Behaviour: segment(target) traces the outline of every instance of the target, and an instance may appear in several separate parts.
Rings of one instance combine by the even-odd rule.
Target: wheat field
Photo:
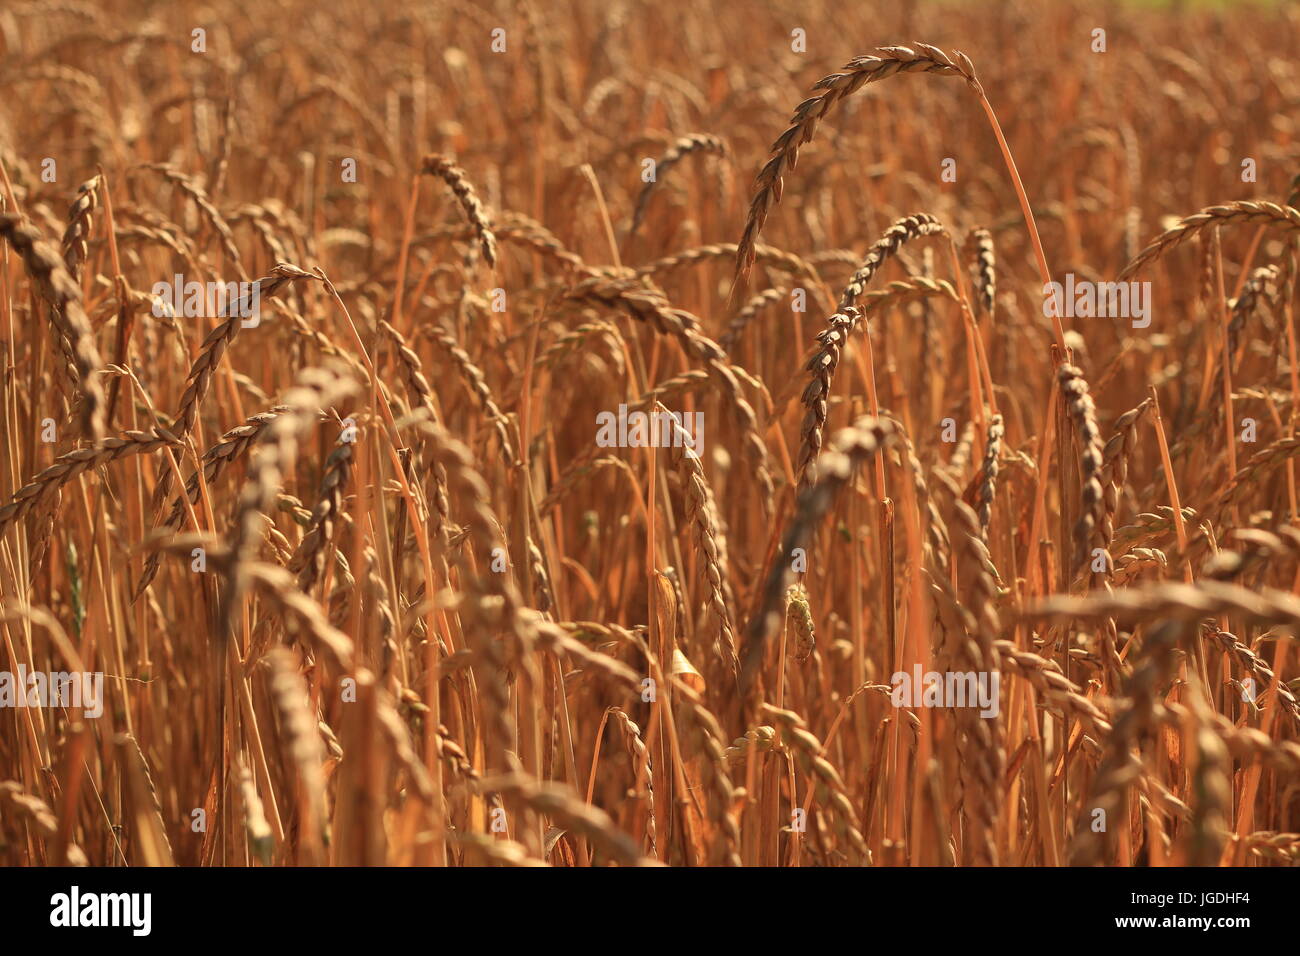
[[[129,866],[1290,866],[1300,860],[1300,575],[1295,298],[1300,215],[1300,9],[1251,4],[873,3],[584,0],[432,3],[14,0],[0,19],[0,865]]]

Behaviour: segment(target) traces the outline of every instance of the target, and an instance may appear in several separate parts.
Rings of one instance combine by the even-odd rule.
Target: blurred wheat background
[[[104,673],[103,716],[72,706],[0,708],[0,863],[8,865],[1290,865],[1300,858],[1300,596],[1295,288],[1300,156],[1300,10],[1284,4],[669,2],[23,2],[0,8],[0,671]],[[997,716],[891,700],[891,674],[915,669],[999,674]],[[703,413],[703,451],[597,445],[596,416],[619,409]],[[1044,315],[1043,282],[1150,281],[1150,319]],[[179,275],[187,282],[261,281],[261,322],[174,313],[153,289]]]

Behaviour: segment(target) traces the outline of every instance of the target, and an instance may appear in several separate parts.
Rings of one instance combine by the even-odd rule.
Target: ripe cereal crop
[[[1284,867],[1300,861],[1300,371],[1295,316],[1300,190],[1300,8],[1255,3],[644,3],[628,0],[378,3],[13,0],[0,13],[0,866]]]

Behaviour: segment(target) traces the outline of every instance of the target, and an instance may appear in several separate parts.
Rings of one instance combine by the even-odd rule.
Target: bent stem
[[[995,112],[982,87],[976,82],[975,89],[996,138],[1019,201],[1029,234],[1044,287],[1052,281],[1050,272],[1033,213],[1013,156],[1007,143]],[[1070,362],[1070,352],[1066,346],[1063,327],[1059,315],[1052,316],[1057,345]]]

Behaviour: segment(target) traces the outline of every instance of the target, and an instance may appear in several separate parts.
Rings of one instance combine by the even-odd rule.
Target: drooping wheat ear
[[[1116,281],[1124,281],[1141,269],[1167,252],[1208,228],[1229,225],[1254,223],[1293,232],[1300,232],[1300,210],[1266,201],[1237,201],[1209,207],[1183,219],[1151,241],[1121,272]]]
[[[312,513],[310,526],[289,565],[289,569],[297,573],[299,585],[304,592],[310,593],[321,575],[328,549],[334,544],[336,523],[343,509],[344,497],[354,462],[354,444],[347,439],[350,435],[346,432],[338,441],[325,463],[318,499]]]
[[[416,403],[428,409],[431,421],[436,417],[432,399],[433,391],[424,373],[422,363],[415,351],[410,348],[404,335],[385,319],[381,319],[378,324],[380,330],[389,341],[396,359],[399,371],[406,387]]]
[[[638,267],[636,271],[639,276],[659,276],[673,273],[686,268],[698,266],[716,259],[734,259],[739,246],[733,243],[715,243],[680,251]],[[752,252],[754,260],[769,268],[781,271],[793,276],[807,278],[815,283],[820,281],[819,272],[810,262],[794,254],[763,244],[756,244]]]
[[[722,836],[710,844],[710,865],[738,867],[742,865],[740,854],[740,830],[732,810],[736,798],[735,787],[729,773],[721,729],[716,718],[694,691],[682,684],[675,682],[672,703],[678,731],[684,739],[687,754],[701,753],[704,758],[699,764],[705,791],[708,797],[710,819]]]
[[[141,840],[141,857],[147,866],[174,866],[174,856],[164,821],[160,798],[146,757],[137,737],[131,733],[118,733],[112,740],[116,756],[123,771],[127,800],[134,805],[137,822],[141,825],[137,832],[144,830],[148,835]]]
[[[950,457],[947,463],[940,468],[941,472],[957,480],[962,479],[971,460],[976,431],[974,421],[967,421]]]
[[[871,865],[871,854],[859,829],[856,813],[841,775],[829,761],[825,759],[823,746],[798,714],[764,703],[759,711],[764,715],[772,717],[781,741],[796,758],[807,776],[819,804],[826,807],[833,831],[843,847],[841,851],[848,857],[852,865]]]
[[[424,374],[422,363],[415,351],[410,348],[401,332],[385,319],[381,319],[378,324],[381,331],[390,341],[402,379],[409,393],[426,412],[430,421],[435,421],[438,417],[433,401],[433,392]],[[441,539],[445,537],[449,515],[449,505],[446,492],[446,478],[445,469],[436,463],[432,471],[434,514],[434,533]]]
[[[812,377],[800,398],[806,409],[801,428],[801,444],[796,469],[801,490],[812,486],[817,478],[816,462],[821,451],[823,436],[829,412],[828,405],[831,384],[844,348],[862,316],[862,312],[855,306],[829,316],[825,330],[818,334],[817,339],[821,347],[804,368]]]
[[[814,138],[818,124],[839,101],[855,92],[863,86],[902,72],[932,72],[942,75],[961,76],[974,86],[977,82],[971,62],[962,52],[956,52],[951,57],[929,44],[916,43],[917,51],[901,46],[880,48],[874,56],[860,56],[853,59],[838,72],[823,78],[812,87],[820,92],[795,107],[789,128],[772,144],[772,156],[756,178],[756,189],[736,258],[736,283],[743,279],[754,259],[754,248],[772,206],[780,202],[785,171],[795,169],[800,148]]]
[[[1250,853],[1257,857],[1293,866],[1300,860],[1300,833],[1294,833],[1271,831],[1257,831],[1246,838],[1245,843]]]
[[[1223,741],[1234,758],[1244,761],[1257,760],[1290,779],[1300,773],[1300,744],[1292,740],[1278,740],[1255,728],[1239,726],[1226,716],[1212,710],[1205,712],[1204,718]],[[1171,701],[1166,701],[1163,708],[1157,711],[1157,717],[1172,725],[1180,724],[1184,720],[1185,708]]]
[[[377,696],[377,714],[379,729],[388,743],[396,761],[404,770],[410,787],[421,800],[428,804],[433,802],[432,779],[423,763],[415,751],[408,726],[395,709],[391,695],[381,688]]]
[[[18,781],[10,780],[0,780],[0,806],[12,811],[15,816],[26,821],[39,833],[48,840],[56,837],[59,829],[58,818],[46,803],[38,797],[28,793]],[[89,865],[84,852],[76,843],[70,843],[66,849],[67,864],[80,867]]]
[[[537,356],[535,362],[537,368],[552,371],[563,362],[571,358],[590,355],[588,346],[603,345],[608,349],[610,359],[615,364],[617,374],[622,374],[624,357],[621,337],[617,327],[604,319],[583,323],[562,333],[546,347],[545,351]],[[507,400],[507,405],[518,400],[518,392],[514,390]],[[517,388],[522,389],[522,384],[517,382]]]
[[[482,777],[469,759],[462,746],[452,738],[446,726],[440,724],[435,735],[435,743],[438,756],[447,763],[452,772],[462,780],[466,781],[473,788],[475,784]]]
[[[996,481],[1000,469],[1002,448],[1005,431],[1002,416],[998,413],[990,420],[984,457],[981,465],[977,495],[978,515],[981,532],[986,540],[991,520],[993,503],[996,493]]]
[[[83,265],[88,255],[88,237],[93,228],[93,218],[91,214],[97,203],[102,176],[97,175],[80,186],[77,199],[70,206],[61,245],[65,264],[73,281],[80,284]],[[32,541],[33,547],[30,564],[32,577],[42,567],[62,494],[56,491],[37,512],[33,519]],[[60,315],[51,315],[58,346],[62,352],[69,380],[76,385],[79,381],[75,348],[61,330],[68,326],[67,319]],[[72,403],[70,418],[80,420],[84,427],[87,422],[86,394],[79,392]],[[95,432],[96,424],[92,422],[90,426],[93,441],[103,437],[102,432]]]
[[[98,203],[98,194],[102,184],[102,176],[96,175],[82,184],[78,189],[77,199],[70,206],[66,220],[67,224],[62,239],[62,247],[65,263],[74,280],[80,278],[82,267],[88,255],[88,238],[93,229],[93,218],[92,214]]]
[[[691,313],[672,307],[660,293],[625,281],[600,277],[582,282],[565,294],[566,301],[589,302],[611,308],[619,308],[635,319],[678,341],[687,355],[703,363],[711,378],[719,384],[742,430],[742,449],[760,487],[760,499],[766,516],[772,513],[773,482],[767,463],[767,453],[753,408],[745,397],[725,351],[701,331],[699,320]]]
[[[227,466],[239,458],[260,438],[267,426],[289,408],[281,405],[248,417],[244,423],[224,433],[204,454],[202,459],[203,481],[209,485],[221,475]],[[134,592],[132,600],[137,600],[157,575],[161,561],[162,549],[153,551],[147,556],[141,577]],[[173,502],[171,510],[163,523],[154,529],[154,533],[174,532],[182,526],[185,512],[184,499],[178,496]],[[200,495],[199,477],[197,472],[187,478],[184,495],[192,505],[197,503]]]
[[[210,162],[211,171],[208,178],[212,194],[219,195],[222,191],[228,170],[236,124],[234,95],[228,86],[221,102],[221,130],[217,156]]]
[[[209,333],[200,347],[200,351],[187,376],[186,387],[173,420],[173,429],[179,438],[185,439],[194,428],[202,401],[210,386],[212,377],[225,351],[237,336],[245,320],[239,313],[248,312],[243,300],[228,307],[229,316]],[[299,280],[317,280],[316,276],[288,263],[277,263],[266,276],[256,281],[256,292],[260,299],[270,299],[281,293],[290,283]],[[153,497],[153,511],[158,512],[165,501],[171,485],[171,473],[169,469],[162,469]]]
[[[569,636],[569,630],[533,615],[530,620],[536,627],[536,647],[558,655],[563,654],[587,669],[614,683],[620,684],[627,690],[640,694],[641,682],[640,676],[625,664],[607,654],[589,649],[579,641]],[[592,629],[626,642],[641,646],[634,632],[614,625],[604,627],[583,622],[580,629]]]
[[[1114,534],[1114,521],[1119,508],[1119,499],[1127,480],[1129,459],[1136,439],[1137,427],[1154,405],[1154,399],[1148,398],[1122,415],[1113,424],[1111,437],[1106,443],[1103,453],[1103,467],[1102,482],[1104,490],[1104,504],[1101,520],[1101,535],[1104,546],[1109,552]]]
[[[654,168],[654,178],[644,184],[638,197],[628,237],[635,235],[643,219],[651,195],[658,182],[676,165],[685,157],[692,154],[711,155],[725,157],[729,154],[725,142],[716,136],[701,133],[692,133],[677,139],[657,161]]]
[[[985,228],[977,228],[970,235],[970,241],[975,253],[975,262],[977,302],[983,315],[992,317],[994,308],[996,293],[996,266],[994,241],[991,232]]]
[[[818,456],[820,452],[829,411],[829,397],[832,383],[845,346],[864,318],[877,311],[913,298],[935,296],[959,301],[956,291],[946,281],[914,278],[890,283],[886,289],[865,293],[862,307],[850,305],[829,317],[826,328],[816,336],[819,346],[804,367],[811,377],[799,398],[806,409],[801,425],[800,448],[796,471],[802,489],[816,482]],[[777,409],[783,408],[789,396],[780,395],[775,402]]]
[[[497,242],[484,208],[469,180],[467,173],[448,158],[437,154],[429,154],[422,159],[421,172],[442,179],[453,192],[474,229],[484,257],[490,267],[495,268],[497,257]]]
[[[479,785],[484,791],[493,791],[518,798],[520,802],[565,829],[588,840],[594,849],[609,860],[624,866],[658,865],[654,861],[642,856],[637,843],[617,826],[605,811],[588,804],[569,786],[561,783],[536,781],[519,773],[501,777],[484,779]]]
[[[1265,473],[1300,455],[1300,436],[1286,435],[1257,452],[1248,459],[1220,490],[1207,514],[1219,515],[1249,491],[1259,487],[1258,482]]]
[[[987,531],[971,508],[960,500],[955,503],[954,548],[959,579],[965,583],[971,623],[963,639],[951,642],[948,667],[950,671],[988,674],[997,668],[999,658],[994,644],[1003,636],[996,604],[998,593],[992,562],[985,539]],[[1005,759],[997,711],[988,717],[974,707],[957,708],[955,716],[957,726],[962,730],[962,741],[959,745],[961,772],[965,782],[963,804],[971,819],[970,840],[975,861],[983,865],[996,865],[998,861],[996,832],[997,812],[1002,800],[1001,784]]]
[[[1277,282],[1280,276],[1280,269],[1273,264],[1255,269],[1243,287],[1241,293],[1232,304],[1231,318],[1228,328],[1228,338],[1227,355],[1232,361],[1235,369],[1240,335],[1246,323],[1256,310],[1261,300]]]
[[[693,391],[704,391],[713,381],[708,371],[700,369],[689,369],[669,378],[663,379],[636,399],[628,402],[629,408],[648,408],[658,403],[663,403]],[[729,367],[733,375],[753,387],[756,381],[741,366],[733,365]]]
[[[261,600],[266,601],[282,616],[292,621],[314,654],[327,661],[341,674],[352,673],[354,644],[351,639],[329,623],[321,606],[298,588],[294,576],[284,568],[262,562],[248,561],[241,564],[241,573],[252,586],[256,588]]]
[[[592,276],[605,267],[594,267],[587,264],[581,256],[573,252],[539,221],[516,211],[504,211],[492,221],[492,234],[499,244],[515,245],[557,262],[572,274]],[[474,225],[467,223],[456,223],[438,227],[427,233],[412,238],[412,248],[445,240],[458,241],[478,238]],[[340,291],[345,283],[339,282]]]
[[[75,109],[88,109],[93,105],[103,103],[105,99],[105,92],[102,84],[93,75],[65,64],[51,63],[33,63],[6,77],[6,84],[43,80],[71,87],[68,94],[79,94],[81,98],[88,98],[91,102],[76,105]],[[41,3],[20,4],[10,8],[21,15],[35,13],[41,16],[48,16],[62,12],[72,14],[93,23],[103,23],[100,19],[92,14],[89,9],[78,10],[74,13],[73,4],[66,2],[57,3],[45,2]]]
[[[845,287],[837,305],[837,311],[842,312],[856,304],[877,272],[889,258],[897,254],[905,243],[927,236],[947,235],[947,230],[934,216],[921,212],[899,219],[889,227],[868,253]]]
[[[630,466],[623,459],[610,456],[597,456],[601,448],[593,443],[568,464],[563,472],[538,505],[539,513],[544,516],[550,513],[560,501],[573,491],[583,479],[601,470],[608,468],[617,469],[632,479],[634,475]]]
[[[75,382],[83,401],[81,421],[83,433],[99,442],[105,434],[106,399],[98,375],[102,365],[90,320],[83,309],[80,285],[69,272],[57,248],[43,238],[40,230],[17,214],[0,214],[0,233],[23,261],[24,267],[42,298],[50,308],[50,315],[56,326],[60,341],[66,341],[70,351],[69,359],[75,372]]]
[[[862,258],[860,254],[850,249],[828,249],[811,253],[806,260],[820,271],[825,267],[840,267],[851,272],[859,266]]]
[[[106,438],[94,445],[76,449],[61,456],[28,483],[14,493],[9,503],[0,508],[0,535],[4,532],[9,524],[22,518],[47,496],[88,470],[136,454],[146,454],[166,446],[180,445],[178,437],[164,429],[156,426],[153,432],[127,431],[118,436]]]
[[[123,245],[130,243],[151,243],[163,246],[179,259],[184,261],[193,268],[194,251],[187,240],[164,228],[141,225],[116,226],[115,235],[118,244]]]
[[[1150,548],[1135,548],[1131,551],[1114,558],[1111,583],[1124,585],[1133,583],[1144,571],[1167,568],[1169,564],[1169,556],[1162,550]]]
[[[786,617],[787,625],[791,627],[795,636],[792,655],[797,663],[804,663],[810,658],[816,647],[815,628],[807,592],[802,584],[794,583],[787,588],[787,598]]]
[[[470,548],[477,557],[476,564],[488,561],[493,549],[503,545],[498,530],[500,524],[491,509],[489,487],[475,466],[472,454],[462,442],[452,436],[440,423],[422,420],[416,427],[430,441],[430,459],[446,468],[448,494],[456,498],[469,538]],[[507,573],[479,574],[472,582],[473,587],[498,597],[508,613],[513,613],[523,606],[513,575]]]
[[[751,748],[757,753],[765,753],[784,750],[781,744],[777,741],[775,728],[769,725],[761,725],[747,731],[744,735],[734,740],[732,744],[725,749],[724,754],[729,764],[735,764],[745,759]]]
[[[239,495],[230,545],[230,560],[225,572],[225,588],[218,606],[219,635],[226,635],[242,598],[245,581],[242,574],[243,565],[253,560],[262,537],[261,530],[264,514],[269,511],[286,476],[291,475],[300,437],[318,421],[320,412],[357,391],[357,383],[334,368],[309,368],[300,373],[297,384],[286,393],[283,404],[289,408],[268,425],[263,440],[252,454],[247,479]]]
[[[883,408],[880,417],[889,421],[893,426],[902,455],[905,459],[911,476],[919,514],[925,519],[925,536],[923,544],[923,555],[927,564],[946,568],[950,557],[951,545],[946,523],[937,505],[931,497],[925,471],[916,453],[915,446],[901,421]]]
[[[245,204],[238,207],[228,215],[227,222],[232,225],[237,225],[242,222],[247,222],[258,236],[274,261],[284,261],[290,258],[291,254],[279,237],[276,230],[277,213],[267,206],[256,204]]]
[[[735,638],[724,585],[729,573],[724,560],[725,544],[713,498],[698,453],[689,451],[685,441],[689,439],[677,418],[663,406],[656,403],[656,417],[660,416],[671,425],[673,436],[671,451],[672,460],[686,488],[685,498],[686,518],[696,531],[697,540],[703,552],[703,569],[708,595],[707,604],[716,653],[720,654],[733,677],[738,671],[738,662]]]
[[[1139,424],[1154,405],[1152,397],[1147,399],[1119,417],[1112,428],[1112,435],[1104,447],[1101,481],[1103,497],[1097,538],[1106,555],[1104,584],[1108,587],[1113,583],[1127,583],[1131,577],[1152,566],[1164,567],[1167,563],[1166,556],[1160,550],[1144,549],[1143,553],[1129,553],[1117,563],[1112,559],[1115,517],[1119,510],[1120,498],[1126,485],[1129,460]],[[1115,687],[1126,668],[1118,650],[1118,632],[1114,619],[1106,619],[1101,623],[1100,647],[1107,676]]]
[[[246,278],[241,255],[235,242],[234,235],[228,223],[215,206],[205,190],[195,178],[183,173],[173,166],[165,163],[146,163],[138,167],[157,173],[174,185],[194,202],[203,217],[211,226],[218,236],[224,253],[237,270],[241,278]],[[270,295],[265,290],[262,295]]]
[[[1166,505],[1156,506],[1153,513],[1142,513],[1135,516],[1131,524],[1115,529],[1114,544],[1117,549],[1124,550],[1147,544],[1160,536],[1173,534],[1175,530],[1174,512],[1172,508]],[[1195,509],[1184,507],[1181,516],[1185,522],[1195,522],[1199,517]]]
[[[1108,833],[1116,831],[1109,821],[1124,825],[1126,821],[1121,811],[1125,792],[1142,774],[1141,763],[1134,753],[1145,734],[1152,731],[1162,688],[1173,668],[1176,648],[1186,625],[1179,621],[1167,621],[1147,636],[1142,648],[1142,659],[1124,683],[1122,694],[1125,703],[1114,718],[1112,731],[1104,741],[1104,754],[1086,798],[1081,804],[1070,849],[1070,862],[1076,865],[1090,865],[1104,860],[1108,839],[1104,833],[1095,832],[1092,827],[1096,810],[1100,809],[1108,823]]]
[[[1216,624],[1203,628],[1203,634],[1233,658],[1246,673],[1254,679],[1258,688],[1265,689],[1272,687],[1274,672],[1269,664],[1253,650],[1230,633],[1219,629]],[[1286,682],[1279,681],[1277,685],[1277,701],[1290,718],[1300,728],[1300,702]]]
[[[867,293],[860,298],[863,313],[867,315],[918,299],[939,298],[960,304],[961,298],[952,284],[945,280],[919,276],[912,276],[907,279],[890,281],[884,288]]]
[[[788,526],[764,585],[761,606],[750,621],[746,634],[746,644],[742,658],[741,682],[746,688],[760,666],[766,641],[779,626],[786,589],[793,578],[793,551],[806,545],[818,521],[827,513],[838,491],[848,484],[855,470],[895,441],[895,429],[890,421],[864,416],[851,427],[842,430],[833,436],[830,447],[819,458],[819,476],[816,483],[800,491],[795,513]]]
[[[1195,586],[1172,581],[1158,582],[1142,587],[1111,593],[1093,592],[1085,597],[1052,596],[1027,609],[1029,616],[1065,621],[1072,618],[1093,622],[1108,617],[1135,623],[1173,619],[1198,623],[1202,618],[1232,615],[1239,620],[1266,628],[1276,625],[1292,628],[1300,627],[1300,598],[1276,589],[1264,587],[1248,588],[1210,579],[1200,579]]]
[[[640,728],[621,708],[613,707],[609,711],[621,731],[625,748],[632,763],[635,783],[631,795],[633,800],[644,806],[643,814],[646,821],[645,844],[650,856],[657,856],[653,777],[650,753],[642,737]]]
[[[512,840],[502,839],[500,834],[488,835],[457,830],[448,833],[448,839],[465,848],[466,861],[472,860],[477,865],[516,868],[527,868],[548,867],[549,863],[532,856],[524,845]]]
[[[765,290],[754,296],[740,308],[730,322],[726,331],[719,341],[719,345],[730,354],[734,353],[736,346],[747,328],[764,308],[782,299],[788,293],[784,288],[774,287]]]
[[[274,842],[273,834],[265,814],[264,805],[259,795],[251,771],[238,752],[234,758],[234,776],[238,785],[240,801],[243,805],[245,832],[251,852],[264,863],[270,863]]]
[[[378,555],[373,547],[366,546],[363,551],[363,583],[358,596],[357,581],[341,552],[336,549],[333,553],[334,562],[338,566],[337,585],[331,592],[331,622],[340,627],[351,619],[354,600],[368,600],[377,621],[377,629],[382,641],[387,642],[396,630],[396,620],[387,584],[379,569]],[[339,517],[344,527],[351,527],[351,519],[346,511],[339,511]],[[384,655],[392,654],[395,650],[385,643]],[[386,664],[382,674],[386,677],[388,673]]]
[[[524,612],[523,602],[511,573],[474,574],[471,568],[491,560],[493,549],[503,546],[497,531],[499,524],[491,510],[488,486],[475,467],[471,452],[435,421],[421,421],[417,426],[426,438],[431,461],[445,469],[448,494],[456,500],[467,531],[467,550],[474,556],[473,565],[467,561],[461,575],[472,600],[461,612],[476,625],[468,630],[475,674],[483,701],[486,747],[485,765],[489,768],[517,769],[518,761],[508,749],[515,738],[510,691],[506,676],[511,671],[527,680],[528,686],[539,687],[533,646],[538,636],[538,619]]]
[[[542,551],[530,535],[526,539],[533,589],[533,604],[538,611],[544,614],[550,612],[554,606],[554,598],[549,575]]]
[[[1111,733],[1112,727],[1106,715],[1095,702],[1084,694],[1081,688],[1065,676],[1056,662],[1029,651],[1022,650],[1009,641],[999,640],[994,645],[997,656],[996,663],[998,668],[1024,679],[1050,704],[1079,722],[1098,744]]]
[[[466,385],[482,406],[487,418],[492,422],[508,464],[513,465],[518,460],[508,433],[506,417],[499,407],[482,371],[460,345],[450,331],[440,326],[430,327],[429,335],[451,358]]]
[[[1237,529],[1232,536],[1243,545],[1237,550],[1220,549],[1203,569],[1203,574],[1215,580],[1228,581],[1236,580],[1248,571],[1279,558],[1300,558],[1300,529],[1286,524],[1271,530],[1261,529]]]
[[[1105,753],[1101,748],[1112,744],[1113,728],[1110,721],[1093,700],[1061,673],[1059,665],[1032,652],[1021,650],[1008,641],[997,641],[995,646],[1001,668],[1024,679],[1053,706],[1059,708],[1063,714],[1079,721],[1085,733],[1083,742],[1090,750]],[[1156,778],[1146,773],[1137,759],[1127,765],[1129,769],[1118,778],[1134,783],[1144,795],[1158,805],[1162,811],[1181,820],[1190,819],[1190,809]]]
[[[307,842],[319,846],[322,827],[326,818],[326,799],[323,766],[324,754],[307,684],[299,670],[294,653],[283,647],[273,649],[266,657],[269,664],[269,691],[278,721],[279,735],[286,768],[291,768],[295,776],[291,792],[298,811],[300,829],[308,835]]]
[[[1058,370],[1058,380],[1068,413],[1074,425],[1080,444],[1082,492],[1081,497],[1081,513],[1075,529],[1074,569],[1082,566],[1088,558],[1089,549],[1104,526],[1105,506],[1101,477],[1104,454],[1104,446],[1096,419],[1096,408],[1081,370],[1075,366],[1063,363]]]
[[[567,269],[579,275],[593,275],[594,269],[584,261],[582,257],[568,249],[552,232],[536,220],[519,213],[510,213],[507,219],[494,224],[495,237],[502,242],[521,246],[544,256],[554,259]]]

